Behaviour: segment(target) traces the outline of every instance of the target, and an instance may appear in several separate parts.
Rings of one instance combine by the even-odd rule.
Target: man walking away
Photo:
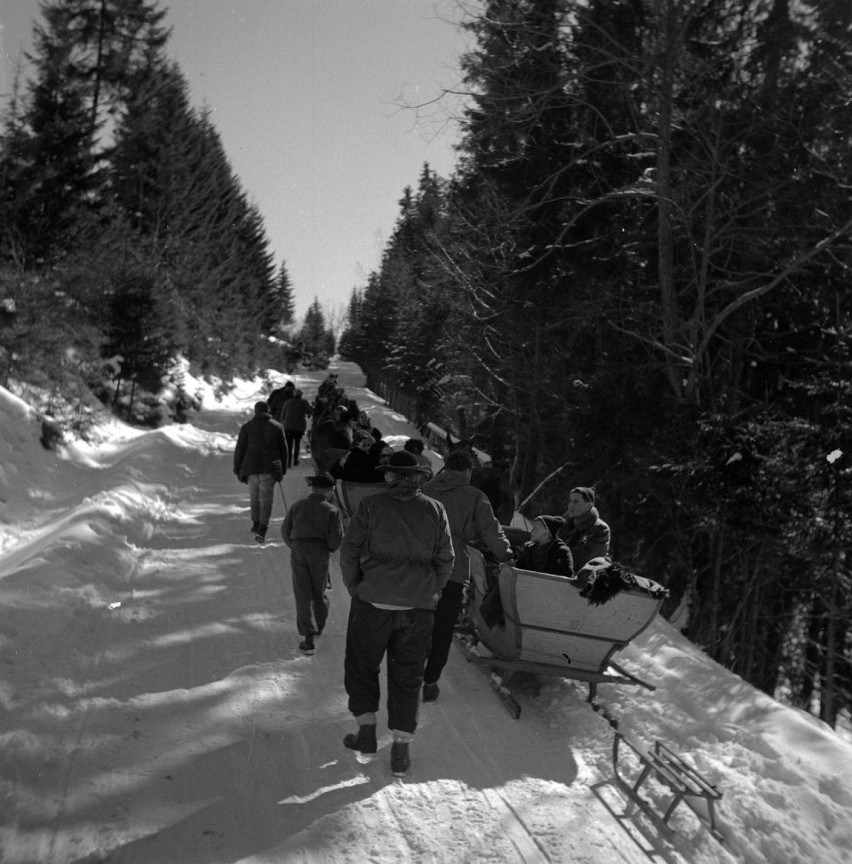
[[[267,402],[260,401],[255,404],[255,416],[240,428],[234,456],[233,470],[241,482],[247,483],[249,488],[252,525],[251,530],[259,544],[264,542],[271,516],[275,483],[281,480],[286,472],[287,450],[282,426],[272,419]]]
[[[291,551],[292,582],[297,614],[297,631],[303,639],[298,648],[305,654],[314,654],[314,637],[322,634],[328,615],[329,603],[325,592],[329,581],[329,555],[340,547],[342,532],[337,508],[331,503],[335,481],[327,473],[306,478],[310,489],[308,496],[298,501],[289,509],[281,528],[282,538]]]
[[[301,389],[296,389],[292,398],[285,401],[282,411],[282,423],[288,448],[288,467],[298,466],[301,446],[301,440],[307,428],[307,418],[312,415],[312,408],[309,402],[304,399]]]
[[[423,703],[435,702],[439,694],[438,681],[448,658],[456,622],[462,607],[464,590],[470,579],[470,563],[466,549],[468,543],[481,543],[500,563],[512,558],[511,546],[494,514],[491,504],[483,491],[470,485],[473,463],[466,453],[458,451],[449,454],[443,470],[423,486],[423,493],[442,503],[445,507],[452,536],[455,558],[452,574],[437,605],[432,636],[432,645],[424,672]]]
[[[380,696],[379,670],[384,656],[387,652],[387,698],[388,726],[392,733],[391,769],[394,776],[403,776],[410,766],[409,745],[415,733],[423,668],[429,652],[436,604],[452,571],[454,557],[450,531],[444,506],[422,494],[419,487],[426,473],[413,454],[403,451],[393,454],[385,467],[388,489],[363,499],[346,531],[341,548],[340,562],[343,581],[352,598],[347,632],[344,682],[350,709],[358,725],[358,733],[345,736],[344,745],[363,754],[374,754],[377,749],[376,727]]]

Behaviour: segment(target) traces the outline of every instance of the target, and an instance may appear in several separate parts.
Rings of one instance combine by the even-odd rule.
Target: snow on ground
[[[284,504],[277,498],[270,543],[261,548],[250,541],[246,490],[231,474],[236,431],[262,393],[257,382],[241,382],[219,402],[209,387],[193,424],[141,432],[112,421],[101,426],[96,444],[67,446],[59,455],[42,450],[35,415],[24,403],[0,388],[0,847],[4,864],[209,864],[293,862],[529,862],[615,862],[829,864],[852,861],[852,748],[819,721],[770,699],[706,658],[665,621],[657,621],[618,659],[657,690],[601,685],[598,700],[631,740],[648,747],[658,738],[685,755],[724,795],[719,808],[723,845],[686,809],[675,811],[670,838],[634,810],[624,819],[625,801],[610,783],[613,728],[585,702],[586,686],[560,678],[521,676],[511,685],[524,710],[517,722],[502,708],[482,672],[454,653],[442,681],[441,700],[423,708],[409,776],[400,782],[389,775],[389,735],[384,730],[377,759],[361,765],[340,741],[351,728],[341,674],[348,601],[334,562],[331,618],[313,658],[298,653],[287,550],[278,534]],[[366,390],[356,369],[340,363],[342,383],[397,445],[416,430]],[[289,502],[305,493],[306,460],[283,481]],[[295,378],[310,396],[324,375]]]

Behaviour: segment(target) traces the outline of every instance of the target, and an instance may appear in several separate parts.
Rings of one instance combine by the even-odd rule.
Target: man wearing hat
[[[335,482],[328,473],[306,478],[310,489],[309,494],[292,505],[283,521],[281,531],[282,538],[290,550],[292,582],[297,614],[297,631],[303,639],[298,648],[304,653],[309,655],[315,652],[314,637],[322,634],[328,615],[329,603],[325,592],[329,582],[329,555],[340,547],[342,535],[338,510],[331,502]]]
[[[560,536],[571,549],[575,570],[578,571],[592,558],[608,556],[611,536],[609,526],[601,518],[595,504],[595,490],[591,487],[576,487],[570,492],[568,508],[563,517],[566,523],[560,531]]]
[[[275,483],[281,480],[286,472],[287,450],[283,428],[278,422],[273,420],[266,401],[258,401],[254,407],[254,418],[241,426],[234,455],[233,469],[240,481],[248,484],[249,488],[252,525],[251,530],[258,542],[264,542],[271,516]]]
[[[409,745],[415,732],[424,664],[430,649],[435,607],[453,570],[454,555],[450,531],[444,505],[422,494],[420,486],[427,475],[414,454],[402,451],[394,453],[380,469],[385,471],[388,489],[362,500],[344,535],[340,558],[343,581],[352,598],[347,633],[344,682],[350,710],[358,725],[358,733],[345,736],[344,746],[367,755],[377,753],[377,715],[380,699],[379,671],[383,658],[387,654],[387,694],[388,728],[392,732],[391,769],[395,776],[403,776],[410,766]]]

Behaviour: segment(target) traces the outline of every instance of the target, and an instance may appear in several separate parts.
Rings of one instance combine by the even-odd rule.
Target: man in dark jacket
[[[601,518],[595,504],[595,490],[590,487],[576,487],[570,492],[567,512],[563,516],[567,525],[560,531],[560,536],[571,549],[575,571],[579,571],[591,558],[608,557],[610,544],[610,528]]]
[[[274,389],[267,400],[270,413],[274,420],[281,421],[283,405],[293,396],[295,391],[295,385],[292,380],[288,380],[282,387]]]
[[[345,736],[343,745],[364,755],[377,752],[376,724],[380,698],[379,670],[387,652],[387,696],[388,726],[392,733],[391,766],[394,776],[403,776],[410,766],[409,745],[417,726],[417,715],[424,664],[429,652],[436,604],[453,568],[453,546],[446,513],[442,504],[422,494],[419,487],[425,472],[413,454],[403,451],[394,454],[385,467],[388,489],[362,500],[344,535],[339,559],[343,581],[352,598],[347,630],[344,681],[350,709],[358,725],[358,733]]]
[[[473,465],[471,458],[464,452],[459,451],[448,454],[443,471],[423,486],[423,493],[441,502],[446,510],[451,532],[455,557],[453,571],[437,605],[432,636],[432,645],[424,672],[423,703],[436,701],[439,694],[438,681],[448,658],[455,625],[462,607],[465,587],[470,580],[470,563],[466,548],[468,543],[478,542],[483,544],[499,562],[506,562],[512,557],[511,546],[494,514],[492,507],[485,493],[470,484]]]
[[[296,389],[292,398],[285,401],[281,413],[283,426],[288,448],[288,467],[298,466],[301,446],[301,440],[307,428],[307,418],[311,416],[313,410],[309,402],[303,398],[302,390]]]
[[[352,445],[346,453],[329,468],[329,474],[336,480],[355,483],[384,483],[384,474],[377,470],[377,459],[375,462],[369,453],[374,440],[370,434],[363,430],[355,430]]]
[[[529,541],[522,546],[517,555],[516,566],[520,569],[565,576],[571,578],[575,577],[571,550],[559,536],[559,532],[564,528],[565,522],[562,517],[549,515],[540,515],[533,520]]]
[[[234,456],[233,470],[241,482],[247,483],[249,488],[252,525],[251,529],[258,543],[264,543],[272,511],[274,486],[286,473],[287,449],[282,426],[272,419],[267,402],[261,401],[255,404],[255,417],[240,428]]]

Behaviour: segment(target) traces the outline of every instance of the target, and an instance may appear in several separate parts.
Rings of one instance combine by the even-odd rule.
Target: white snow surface
[[[365,765],[341,744],[353,726],[342,685],[348,599],[333,556],[330,620],[312,658],[299,653],[287,547],[279,540],[284,504],[278,495],[268,543],[261,548],[250,539],[247,490],[232,475],[232,454],[239,426],[264,394],[259,380],[242,382],[220,401],[207,386],[202,410],[188,423],[145,432],[105,420],[94,443],[67,445],[56,454],[41,449],[35,411],[0,388],[0,857],[5,864],[177,864],[368,862],[577,862],[581,864],[746,862],[750,864],[840,864],[852,861],[852,746],[815,718],[774,701],[713,662],[661,618],[616,658],[656,690],[601,684],[597,699],[632,742],[649,749],[659,739],[681,754],[724,794],[718,808],[722,843],[685,806],[675,809],[670,836],[634,808],[626,814],[624,797],[611,783],[613,728],[586,700],[587,685],[557,677],[519,676],[511,684],[523,712],[515,721],[498,701],[484,673],[453,647],[437,704],[422,706],[409,775],[392,778],[385,709],[380,710],[380,753]],[[395,444],[417,432],[367,389],[357,367],[339,363],[341,382]],[[289,503],[306,493],[311,465],[305,458],[282,483]],[[294,376],[310,398],[325,373]],[[648,784],[648,796],[663,803],[664,788]]]

